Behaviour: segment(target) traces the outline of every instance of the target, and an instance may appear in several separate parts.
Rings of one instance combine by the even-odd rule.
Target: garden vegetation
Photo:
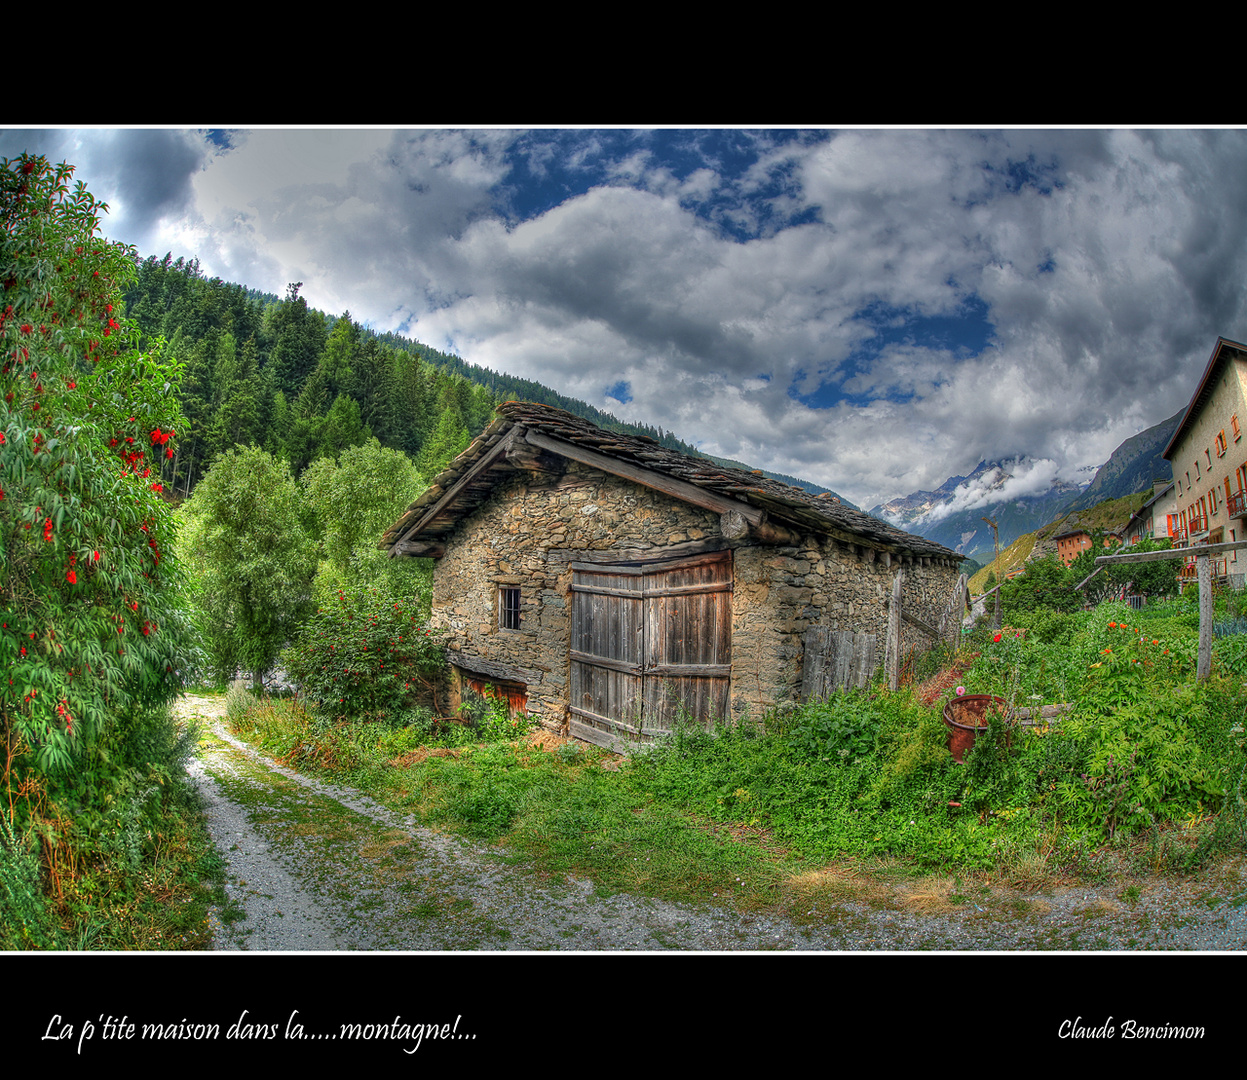
[[[1198,617],[1193,597],[1134,611],[1120,602],[1071,613],[1035,611],[1025,624],[973,631],[934,678],[889,694],[880,684],[713,731],[686,724],[669,739],[622,761],[603,750],[546,736],[523,738],[502,702],[482,702],[483,712],[468,725],[371,709],[366,716],[322,715],[289,701],[252,702],[236,711],[235,729],[290,763],[331,770],[426,822],[493,842],[544,870],[589,876],[600,886],[680,899],[736,898],[738,902],[803,910],[809,901],[797,885],[813,867],[906,868],[913,874],[975,875],[1032,889],[1105,874],[1110,863],[1131,873],[1194,871],[1222,852],[1241,851],[1247,819],[1243,718],[1247,713],[1247,637],[1219,637],[1213,677],[1195,680]],[[1015,709],[1060,704],[1069,708],[1034,724],[992,722],[959,765],[950,755],[942,705],[962,694],[997,695]],[[1236,597],[1226,594],[1220,608],[1233,613]]]
[[[121,289],[135,273],[135,252],[98,236],[102,206],[81,185],[71,186],[72,167],[26,155],[0,164],[0,664],[0,754],[4,802],[0,810],[0,948],[203,946],[208,896],[199,884],[220,879],[220,863],[202,835],[182,767],[194,747],[194,733],[175,728],[169,709],[198,660],[173,539],[173,516],[163,497],[163,473],[183,424],[176,393],[181,370],[155,343],[140,352],[135,327],[121,316]]]
[[[1193,597],[1176,596],[1175,563],[1149,563],[1142,611],[1111,601],[1085,611],[1080,570],[1039,563],[1004,587],[1004,628],[969,632],[954,653],[909,660],[912,683],[893,693],[877,685],[710,730],[692,723],[626,759],[534,730],[500,698],[471,696],[452,716],[434,692],[445,663],[442,642],[428,627],[429,561],[385,559],[375,541],[479,426],[480,397],[396,363],[391,376],[411,375],[410,395],[376,379],[379,347],[344,316],[330,327],[292,292],[259,318],[240,293],[227,330],[187,341],[194,394],[182,394],[183,368],[152,332],[164,268],[97,237],[102,206],[70,182],[72,169],[27,156],[0,166],[2,310],[0,314],[0,708],[5,802],[0,811],[0,947],[208,948],[206,904],[220,894],[221,863],[208,842],[184,771],[196,734],[173,723],[170,704],[201,673],[223,689],[242,670],[253,677],[228,691],[231,727],[290,766],[331,773],[432,826],[458,830],[542,871],[590,877],[600,889],[809,911],[800,882],[826,866],[980,874],[1031,888],[1103,872],[1106,851],[1133,870],[1189,871],[1245,843],[1247,624],[1232,593],[1221,595],[1212,678],[1194,678],[1198,616]],[[1063,705],[1046,723],[991,722],[959,765],[950,755],[942,707],[966,693],[1002,698],[1007,713]],[[147,284],[134,295],[146,338],[119,310],[136,274]],[[370,433],[415,430],[422,436],[407,446],[385,445]],[[420,400],[419,418],[385,412],[394,402]],[[297,696],[266,692],[278,668]],[[180,482],[189,500],[174,511],[165,490]]]

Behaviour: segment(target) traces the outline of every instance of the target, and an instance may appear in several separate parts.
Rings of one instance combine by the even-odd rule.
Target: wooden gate
[[[730,683],[732,559],[730,550],[671,561],[634,565],[573,564],[569,695],[572,736],[617,750],[668,733],[682,714],[702,722],[727,716]]]

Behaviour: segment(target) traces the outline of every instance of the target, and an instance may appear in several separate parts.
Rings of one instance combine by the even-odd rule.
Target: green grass
[[[508,740],[501,729],[445,732],[440,749],[430,729],[343,725],[320,731],[290,702],[260,702],[235,719],[236,732],[299,768],[325,771],[432,826],[490,845],[510,864],[543,874],[589,878],[603,894],[622,891],[673,900],[727,902],[744,910],[777,909],[801,919],[827,901],[850,897],[870,903],[934,876],[944,885],[923,887],[946,907],[979,900],[985,881],[1032,890],[1074,880],[1105,883],[1121,873],[1190,872],[1221,852],[1242,851],[1247,831],[1242,720],[1247,711],[1247,692],[1229,650],[1219,651],[1213,679],[1196,683],[1189,601],[1136,613],[1119,604],[1003,630],[974,635],[960,655],[978,657],[960,680],[968,693],[993,693],[1017,705],[1069,703],[1074,709],[1049,727],[988,730],[960,767],[948,755],[940,702],[925,705],[913,691],[853,693],[715,733],[685,726],[666,742],[624,761],[596,747],[550,740]]]
[[[60,834],[41,863],[28,836],[0,842],[0,949],[151,951],[211,949],[210,907],[229,909],[224,889],[224,865],[207,834],[198,797],[183,781],[174,781],[144,821],[144,837],[135,854],[120,847],[111,849],[75,834],[72,821],[58,822]]]

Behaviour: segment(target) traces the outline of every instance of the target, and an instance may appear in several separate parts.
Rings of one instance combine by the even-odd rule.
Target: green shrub
[[[397,725],[417,701],[424,681],[436,677],[445,667],[445,652],[441,636],[421,624],[416,610],[405,600],[393,597],[376,588],[343,589],[329,597],[302,627],[294,644],[283,653],[283,664],[289,676],[298,685],[316,719],[322,723],[371,719]]]
[[[0,949],[41,949],[55,947],[56,929],[50,902],[43,893],[37,843],[32,834],[17,835],[6,814],[0,814]]]
[[[70,190],[71,167],[26,155],[0,163],[0,274],[5,280],[0,334],[0,635],[0,742],[15,752],[4,761],[7,789],[57,798],[56,785],[79,770],[83,756],[132,712],[173,699],[196,663],[193,629],[187,623],[179,564],[172,552],[174,517],[162,497],[162,474],[174,456],[175,430],[184,427],[177,398],[182,368],[155,349],[139,352],[137,327],[120,317],[123,286],[135,276],[134,249],[99,237],[102,207],[81,184]],[[18,819],[29,818],[28,799],[19,799]]]

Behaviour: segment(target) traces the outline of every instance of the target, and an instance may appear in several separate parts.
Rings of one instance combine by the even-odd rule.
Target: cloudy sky
[[[980,460],[1031,458],[1018,472],[1018,491],[1041,489],[1057,477],[1084,481],[1121,441],[1185,407],[1218,335],[1247,340],[1247,132],[1240,130],[823,130],[793,129],[326,130],[0,130],[0,158],[28,150],[78,165],[77,177],[112,207],[105,231],[151,255],[196,256],[206,274],[280,294],[296,280],[311,305],[382,331],[394,330],[483,366],[531,378],[632,421],[661,426],[705,450],[828,485],[864,507],[969,473]]]

